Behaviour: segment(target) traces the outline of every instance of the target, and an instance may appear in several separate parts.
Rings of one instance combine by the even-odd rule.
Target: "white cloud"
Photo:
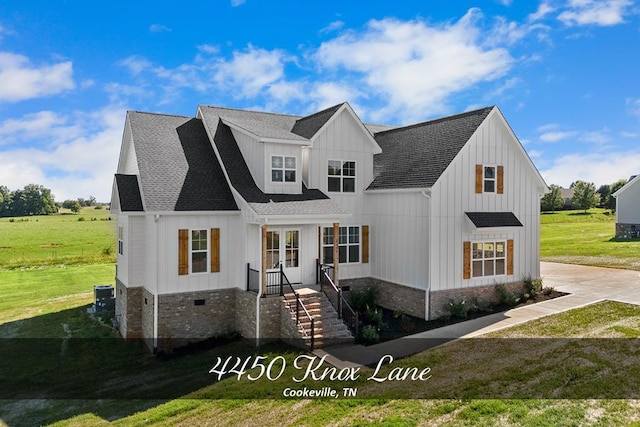
[[[555,11],[556,9],[547,3],[543,1],[539,6],[537,10],[533,13],[528,15],[527,19],[529,20],[527,21],[534,22],[540,20],[547,16],[549,14]]]
[[[568,9],[558,15],[558,19],[568,26],[579,25],[587,25],[610,26],[620,24],[624,22],[624,16],[632,2],[628,0],[569,0]]]
[[[50,65],[32,66],[29,59],[25,56],[6,52],[0,52],[0,102],[14,102],[57,94],[74,88],[72,63],[68,61]]]
[[[247,0],[231,0],[231,6],[233,7],[237,7],[247,2],[245,1]]]
[[[160,24],[152,24],[149,28],[149,32],[152,33],[172,32],[172,29],[164,25]]]
[[[0,125],[0,129],[5,132],[14,131],[13,136],[23,142],[22,148],[9,149],[0,151],[0,161],[4,166],[0,170],[0,182],[12,189],[21,188],[30,183],[37,183],[51,189],[58,201],[93,195],[100,201],[109,201],[113,174],[117,164],[125,113],[124,109],[114,106],[87,113],[76,113],[66,116],[46,111],[27,115],[19,119],[7,120]],[[34,145],[34,138],[38,138],[38,143]]]
[[[265,88],[281,79],[284,75],[284,62],[288,60],[283,50],[268,50],[257,48],[250,45],[245,51],[234,51],[233,58],[229,61],[222,61],[217,64],[214,78],[218,85],[232,91],[235,89],[235,96],[240,98],[256,96]]]
[[[342,21],[338,20],[332,22],[327,26],[321,29],[320,32],[322,34],[333,32],[338,30],[344,27],[345,23]]]
[[[575,131],[548,131],[550,132],[545,132],[540,135],[539,138],[541,141],[546,142],[554,143],[562,140],[576,136],[578,133]]]
[[[633,98],[627,98],[626,100],[626,104],[628,112],[632,115],[637,117],[640,118],[640,98],[635,99]]]
[[[399,116],[408,121],[447,111],[446,102],[449,96],[481,82],[497,79],[506,74],[513,61],[507,50],[503,48],[490,48],[483,46],[483,37],[475,23],[482,17],[478,9],[472,9],[457,22],[431,26],[421,20],[405,21],[394,19],[373,20],[368,23],[366,29],[360,33],[349,31],[332,40],[322,44],[317,53],[317,59],[323,67],[340,72],[341,79],[352,78],[350,84],[365,93],[382,97],[388,100],[387,106],[375,111],[373,119],[387,119],[391,116]],[[345,72],[352,72],[350,77]]]
[[[586,154],[576,153],[566,155],[558,158],[554,161],[552,166],[540,172],[548,184],[555,184],[567,187],[573,182],[577,180],[582,180],[595,183],[598,186],[612,183],[620,179],[625,179],[629,176],[638,173],[638,166],[640,163],[640,151],[623,152],[591,153]]]

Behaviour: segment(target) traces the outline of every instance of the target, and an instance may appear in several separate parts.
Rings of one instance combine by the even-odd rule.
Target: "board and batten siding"
[[[264,193],[265,189],[265,164],[264,160],[265,156],[265,144],[259,142],[250,136],[233,128],[231,128],[232,133],[256,184]]]
[[[369,231],[369,257],[372,276],[384,280],[423,290],[427,288],[429,247],[429,199],[420,192],[392,192],[378,193],[369,190],[365,195],[370,224]]]
[[[539,277],[539,237],[540,233],[539,206],[540,195],[545,189],[538,176],[497,111],[493,111],[477,130],[432,188],[431,253],[431,291],[477,286],[491,285],[502,282],[512,282],[522,280],[525,276]],[[514,240],[514,270],[512,275],[464,279],[464,242],[510,240]],[[475,229],[467,218],[464,212],[513,212],[522,223],[524,227],[494,228],[490,230]],[[476,165],[503,166],[503,194],[493,193],[476,193]]]
[[[159,218],[157,222],[152,219],[147,222],[147,230],[153,230],[157,238],[157,242],[153,237],[148,239],[148,244],[156,246],[149,247],[149,254],[157,253],[156,262],[151,256],[150,277],[156,277],[158,294],[165,294],[236,288],[244,289],[245,285],[244,277],[246,268],[242,261],[244,252],[243,244],[244,234],[239,215],[213,215],[209,216],[191,215],[167,215]],[[208,231],[208,244],[211,249],[211,229],[219,229],[220,249],[220,272],[210,272],[211,253],[209,253],[208,272],[179,275],[179,230],[192,230],[200,229]],[[156,290],[152,282],[146,286],[153,292]],[[152,271],[155,267],[157,274]]]
[[[265,143],[261,143],[264,147],[264,157],[262,171],[263,169],[264,193],[287,194],[302,194],[302,147],[298,144]],[[275,183],[271,181],[271,158],[273,155],[278,156],[296,157],[296,181],[293,183]]]
[[[640,181],[636,181],[617,196],[617,209],[616,213],[617,217],[616,222],[623,224],[640,224]]]

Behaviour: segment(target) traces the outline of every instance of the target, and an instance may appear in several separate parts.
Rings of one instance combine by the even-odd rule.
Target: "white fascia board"
[[[622,187],[612,194],[612,196],[617,198],[621,193],[625,191],[632,186],[637,182],[640,181],[640,174],[637,176],[632,180],[628,182]]]
[[[256,224],[289,225],[290,224],[308,224],[329,223],[338,222],[342,219],[350,218],[352,216],[351,212],[346,214],[318,215],[301,216],[295,215],[264,215],[256,217],[257,222],[250,222]]]
[[[140,212],[143,214],[153,215],[168,216],[237,216],[241,214],[241,210],[230,210],[228,211],[158,211]]]
[[[307,140],[307,141],[292,139],[269,138],[259,138],[257,142],[268,143],[288,144],[291,145],[310,146],[312,145],[311,141]]]
[[[344,111],[348,111],[366,136],[370,142],[374,147],[372,154],[378,154],[382,153],[382,149],[375,140],[370,132],[351,107],[348,102],[344,102],[343,104],[332,116],[313,136],[310,140],[310,145],[313,145],[318,135],[320,135],[338,115]]]
[[[397,193],[422,193],[431,194],[431,187],[418,187],[414,188],[409,188],[387,189],[365,189],[363,194],[374,194]]]
[[[530,166],[538,180],[544,193],[547,193],[551,190],[535,165],[519,140],[513,131],[513,130],[502,113],[498,106],[494,106],[492,110],[485,119],[486,122],[492,115],[497,115],[501,121],[502,121],[512,138],[512,140],[516,142],[516,146]],[[483,125],[481,124],[478,129]]]

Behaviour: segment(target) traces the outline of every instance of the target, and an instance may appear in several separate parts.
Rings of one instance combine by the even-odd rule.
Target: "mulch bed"
[[[383,313],[383,320],[387,327],[379,331],[380,339],[378,343],[395,339],[420,332],[434,329],[500,312],[515,308],[557,298],[568,294],[566,293],[554,290],[549,294],[540,294],[516,305],[517,306],[499,305],[493,306],[484,311],[475,312],[471,312],[465,317],[444,317],[429,321],[404,314],[402,317],[398,313],[385,308],[379,307]],[[360,318],[365,320],[364,324],[361,327],[367,324],[365,315],[360,314]],[[361,343],[365,345],[370,345],[376,343]]]

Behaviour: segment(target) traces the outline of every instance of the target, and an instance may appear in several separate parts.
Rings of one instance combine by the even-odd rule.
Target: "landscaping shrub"
[[[370,324],[378,330],[384,330],[387,326],[383,320],[383,312],[380,308],[375,308],[367,307],[365,314]]]
[[[507,289],[507,287],[503,284],[499,284],[501,285],[496,286],[496,291],[499,299],[499,303],[505,305],[510,306],[514,306],[520,301],[520,297],[515,294]]]
[[[80,217],[79,216],[78,221],[86,221],[86,218],[84,217]]]
[[[533,297],[537,295],[542,292],[543,286],[541,277],[537,279],[533,279],[530,277],[526,277],[523,282],[525,286],[525,292],[531,296],[529,297]]]
[[[371,325],[367,325],[362,329],[361,336],[363,343],[367,344],[371,344],[376,343],[379,341],[380,337],[378,332],[375,326]]]
[[[360,290],[354,290],[350,291],[348,298],[349,303],[354,310],[358,312],[366,313],[367,309],[375,307],[378,295],[378,289],[374,286],[368,286]]]
[[[454,299],[450,299],[447,305],[447,309],[452,317],[465,318],[467,317],[469,310],[469,306],[464,298],[456,302]]]
[[[469,313],[488,313],[493,311],[492,306],[490,302],[479,298],[477,296],[473,296],[470,301],[469,308]]]
[[[545,287],[542,289],[542,293],[547,296],[553,294],[551,293],[555,292],[555,288],[551,287]]]

